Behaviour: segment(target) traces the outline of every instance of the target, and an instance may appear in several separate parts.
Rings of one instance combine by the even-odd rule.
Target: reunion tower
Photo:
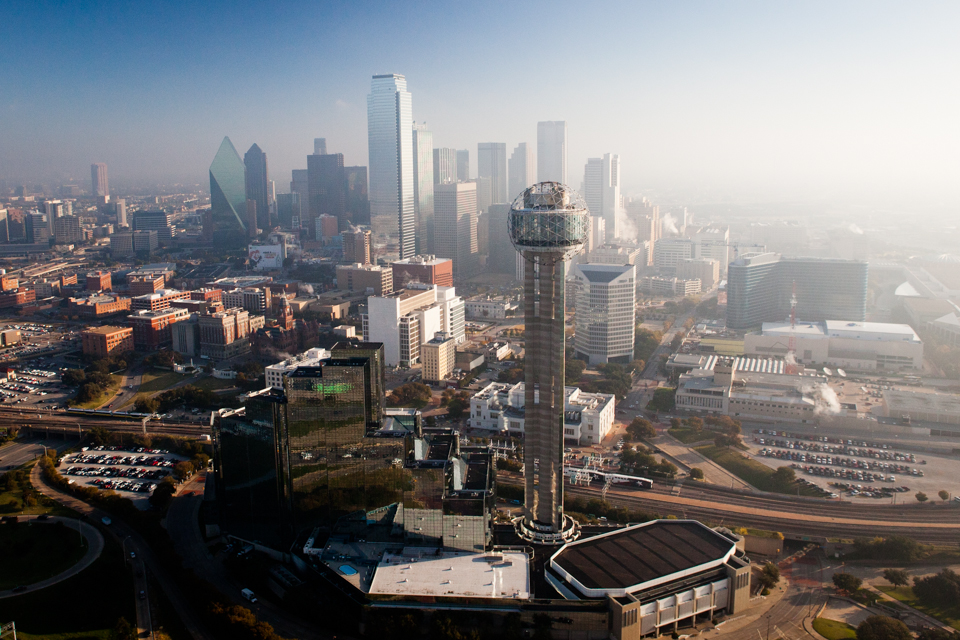
[[[577,537],[579,532],[576,522],[563,514],[563,421],[564,399],[564,287],[565,261],[580,252],[587,235],[589,215],[585,202],[577,192],[558,182],[541,182],[526,189],[512,204],[509,216],[510,239],[524,259],[525,383],[525,496],[524,515],[515,521],[517,532],[523,539],[540,544],[559,544]]]

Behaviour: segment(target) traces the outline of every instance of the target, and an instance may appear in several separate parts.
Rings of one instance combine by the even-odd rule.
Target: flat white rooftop
[[[518,551],[491,552],[482,554],[476,553],[441,551],[438,556],[436,548],[407,547],[399,554],[385,553],[378,565],[369,592],[375,594],[412,596],[421,595],[455,597],[530,599],[530,582],[529,559],[526,554]]]
[[[913,328],[905,324],[884,323],[832,320],[821,322],[798,321],[792,328],[790,322],[767,322],[762,324],[762,336],[786,336],[793,335],[806,338],[837,338],[886,341],[910,341],[921,342]]]

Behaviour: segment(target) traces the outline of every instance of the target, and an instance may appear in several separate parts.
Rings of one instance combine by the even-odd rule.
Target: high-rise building
[[[470,179],[470,171],[469,150],[456,150],[457,175],[457,179],[461,181],[466,181]]]
[[[506,143],[478,143],[478,179],[490,179],[490,192],[491,204],[508,203],[508,178],[506,152]]]
[[[316,218],[322,214],[326,214],[336,217],[340,231],[347,228],[350,222],[347,218],[346,211],[346,180],[344,170],[344,158],[342,153],[315,155],[307,156],[309,201],[309,218]]]
[[[109,196],[108,170],[106,163],[93,163],[91,166],[91,191],[92,195],[100,197],[105,197]]]
[[[299,208],[293,208],[292,220],[291,224],[296,223],[295,229],[306,226],[305,222],[309,216],[309,177],[308,170],[304,169],[297,169],[292,170],[291,193],[298,193]]]
[[[791,299],[796,291],[796,317],[811,322],[830,320],[861,322],[865,320],[868,276],[868,264],[863,261],[819,258],[782,258],[776,253],[746,253],[729,264],[727,279],[727,326],[732,329],[744,329],[759,326],[764,322],[784,321],[791,315]]]
[[[433,148],[433,173],[434,185],[448,183],[457,182],[458,180],[456,157],[457,151],[451,148]]]
[[[133,215],[133,221],[132,231],[156,230],[159,241],[169,241],[174,237],[175,231],[171,221],[171,215],[162,210],[152,210],[148,211],[136,211]]]
[[[297,192],[290,193],[277,195],[277,211],[278,221],[281,227],[287,229],[293,228],[294,219],[297,219],[297,228],[299,228],[300,210],[300,194]]]
[[[356,225],[370,225],[370,206],[368,195],[367,166],[352,166],[344,168],[346,183],[347,205],[346,203],[347,217]]]
[[[80,224],[80,219],[75,216],[61,216],[55,222],[54,236],[56,244],[75,244],[83,241],[83,231]]]
[[[245,191],[246,199],[256,202],[257,216],[257,227],[261,229],[269,229],[273,226],[270,218],[269,177],[267,157],[257,144],[253,144],[244,156],[245,176]]]
[[[246,241],[247,226],[246,221],[246,185],[244,164],[229,138],[225,137],[209,169],[211,201],[211,215],[209,221],[213,228],[209,235],[216,244],[223,246],[243,246]]]
[[[117,225],[120,226],[128,226],[126,204],[125,199],[117,199],[114,203],[116,213]]]
[[[601,158],[589,158],[585,167],[584,178],[584,198],[592,216],[603,217],[606,241],[612,241],[622,235],[619,226],[618,214],[620,206],[620,159],[618,154],[611,154],[607,153]]]
[[[581,197],[571,189],[555,182],[542,182],[528,188],[513,204],[509,220],[511,240],[524,259],[524,320],[526,336],[525,397],[525,500],[523,517],[516,520],[517,532],[522,538],[544,544],[558,544],[578,536],[577,524],[563,513],[564,373],[564,268],[565,260],[580,252],[586,239],[589,214]]]
[[[576,298],[575,347],[577,354],[592,365],[610,362],[627,363],[633,360],[635,331],[636,278],[634,265],[594,264],[578,264],[574,274],[578,285]]]
[[[257,210],[257,204],[255,200],[247,199],[246,202],[246,209],[247,237],[251,239],[255,238],[259,233]]]
[[[372,234],[370,230],[354,227],[346,231],[342,232],[343,244],[343,253],[344,261],[351,264],[357,263],[362,264],[371,264],[371,254]]]
[[[426,127],[426,122],[419,126],[414,122],[413,129],[414,187],[415,221],[417,238],[417,254],[433,252],[434,219],[433,221],[434,208],[433,141],[432,133]]]
[[[537,170],[537,182],[544,182],[548,181],[566,183],[566,158],[567,130],[565,121],[544,121],[538,123]]]
[[[442,332],[438,332],[433,339],[429,340],[421,346],[421,357],[423,368],[423,382],[435,384],[449,377],[454,368],[456,351],[456,341],[450,336]]]
[[[48,235],[50,237],[54,237],[55,220],[64,214],[64,203],[59,200],[48,200],[44,202],[44,210],[45,210]]]
[[[510,202],[536,181],[536,169],[534,161],[532,147],[525,142],[518,144],[511,155],[509,162],[509,185],[507,197],[507,202]]]
[[[555,182],[542,182],[528,188],[513,204],[510,213],[510,238],[524,260],[524,324],[526,332],[525,400],[524,481],[525,487],[523,517],[517,520],[517,533],[524,539],[545,544],[557,544],[576,537],[579,531],[575,522],[563,513],[564,305],[564,262],[583,248],[590,216],[581,196],[571,189]]]
[[[405,76],[397,74],[373,76],[371,93],[368,97],[368,136],[370,169],[369,182],[369,193],[372,229],[375,237],[375,243],[384,245],[386,254],[404,258],[416,254],[416,233],[414,217],[413,127],[411,94],[407,91]]]
[[[477,266],[478,250],[477,219],[477,186],[475,182],[458,182],[435,185],[435,236],[434,243],[437,257],[451,259],[453,263],[454,279],[468,277]]]
[[[448,332],[459,344],[465,340],[465,307],[463,299],[457,295],[454,288],[412,282],[407,288],[382,296],[372,296],[368,298],[368,312],[363,315],[363,335],[365,341],[375,341],[384,343],[384,358],[387,366],[410,366],[420,361],[420,347],[438,332]]]
[[[327,155],[326,139],[324,138],[314,138],[314,155]]]
[[[452,259],[437,258],[432,255],[420,255],[390,263],[393,270],[393,287],[398,290],[413,282],[417,282],[442,286],[453,286],[453,272]]]
[[[494,272],[515,275],[518,257],[518,253],[510,240],[508,220],[511,206],[510,204],[493,204],[488,208],[487,219],[489,252],[487,263],[488,269]]]
[[[9,213],[7,209],[0,209],[0,243],[6,243],[10,241],[9,217]]]
[[[37,212],[32,212],[24,214],[24,222],[25,234],[27,243],[34,244],[40,244],[48,242],[51,236],[48,229],[45,214]]]

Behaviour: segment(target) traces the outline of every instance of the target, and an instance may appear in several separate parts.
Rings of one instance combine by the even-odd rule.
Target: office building
[[[515,314],[518,307],[516,303],[505,297],[492,297],[488,295],[479,295],[465,300],[465,309],[467,317],[483,319],[504,319]]]
[[[506,143],[478,143],[478,180],[489,179],[490,204],[508,203],[508,173],[507,168]],[[485,213],[487,209],[480,209]]]
[[[105,358],[135,350],[134,345],[133,329],[128,327],[105,326],[86,329],[81,333],[82,351],[85,355],[89,355],[98,358]]]
[[[367,167],[363,166],[351,166],[344,169],[346,182],[347,204],[347,217],[356,225],[370,225],[370,205],[368,197],[368,190]]]
[[[124,257],[134,255],[133,232],[112,233],[109,237],[109,246],[112,256],[117,257]]]
[[[425,384],[437,384],[446,379],[452,374],[454,368],[456,353],[456,342],[454,338],[439,331],[434,338],[421,345],[422,377]]]
[[[457,296],[453,287],[438,287],[434,285],[414,283],[407,288],[382,296],[372,296],[367,300],[368,310],[362,317],[365,342],[383,342],[386,366],[410,366],[420,361],[420,346],[438,332],[449,333],[459,345],[465,340],[465,312],[463,299]]]
[[[433,252],[434,222],[433,218],[434,210],[434,196],[433,189],[434,183],[433,166],[434,162],[433,135],[427,128],[425,123],[418,125],[414,122],[413,129],[414,204],[415,210],[415,226],[417,233],[417,254]]]
[[[536,182],[536,169],[532,147],[525,142],[518,144],[512,153],[508,163],[509,179],[509,184],[506,202],[511,202],[529,186]]]
[[[270,288],[249,287],[226,290],[222,292],[222,301],[225,309],[240,308],[253,314],[260,315],[264,315],[268,313],[271,307],[272,297]]]
[[[327,153],[326,138],[314,138],[314,155],[326,155]]]
[[[190,299],[190,292],[182,291],[171,289],[160,289],[159,291],[141,295],[131,298],[131,307],[134,311],[143,310],[159,311],[167,309],[171,307],[171,301]]]
[[[677,265],[681,262],[695,257],[695,247],[692,239],[680,237],[669,237],[658,240],[654,246],[654,265],[658,272],[665,275],[676,275]]]
[[[526,437],[526,386],[524,382],[508,383],[493,382],[489,384],[471,398],[470,417],[471,428],[489,431],[505,436]],[[616,398],[613,394],[583,392],[580,388],[567,386],[563,390],[564,444],[576,446],[589,446],[600,443],[614,425]]]
[[[487,227],[489,232],[488,241],[489,250],[487,262],[488,270],[498,273],[516,274],[519,255],[510,241],[508,221],[511,204],[494,204],[489,207],[487,214]]]
[[[160,210],[153,210],[151,211],[136,211],[133,215],[133,231],[156,231],[158,241],[166,242],[174,238],[175,232],[171,219],[171,215],[164,211]]]
[[[142,253],[148,255],[154,253],[159,246],[158,232],[155,230],[141,230],[132,232],[132,243],[134,253]]]
[[[43,203],[47,231],[49,239],[54,237],[54,230],[55,220],[64,214],[64,203],[59,200],[48,200]]]
[[[288,229],[294,228],[294,219],[297,219],[297,228],[299,228],[299,222],[301,218],[300,210],[301,210],[300,196],[297,192],[285,193],[277,194],[276,206],[279,225],[283,228]]]
[[[368,264],[372,263],[371,256],[372,232],[368,229],[361,229],[353,226],[352,228],[342,233],[343,247],[343,257],[345,262],[350,263]]]
[[[172,346],[172,332],[171,325],[186,320],[190,317],[190,313],[187,309],[169,308],[157,311],[147,310],[134,311],[127,319],[128,324],[132,327],[134,343],[138,351],[149,353]]]
[[[626,244],[617,244],[611,243],[601,245],[591,250],[588,255],[586,262],[594,264],[627,265],[645,265],[645,247]]]
[[[93,163],[91,166],[91,194],[97,197],[109,197],[108,171],[106,163]]]
[[[716,259],[702,258],[686,258],[678,262],[675,268],[676,275],[680,279],[692,280],[693,279],[699,279],[703,290],[708,291],[712,289],[720,283],[720,264]]]
[[[128,226],[126,204],[125,199],[117,199],[114,204],[117,226],[122,227]]]
[[[265,383],[266,387],[276,389],[282,391],[284,384],[283,380],[284,376],[295,370],[298,366],[311,367],[319,366],[320,362],[331,357],[330,351],[320,348],[311,348],[305,352],[277,363],[265,367]]]
[[[111,272],[107,271],[88,272],[85,277],[85,289],[88,291],[110,291],[112,288],[112,277]]]
[[[43,244],[48,242],[51,237],[49,232],[45,214],[37,212],[32,212],[24,214],[24,225],[26,240],[27,244]]]
[[[574,521],[563,514],[563,435],[561,427],[564,407],[564,261],[580,252],[586,239],[589,214],[581,196],[564,185],[553,182],[542,182],[528,188],[512,205],[509,223],[512,242],[524,259],[524,318],[526,343],[525,370],[525,405],[529,410],[530,424],[526,426],[525,449],[525,500],[523,516],[516,521],[517,534],[523,539],[544,544],[556,544],[578,537],[578,527]],[[541,135],[539,156],[543,162],[545,136]],[[540,133],[546,132],[541,122]]]
[[[805,366],[827,366],[859,371],[879,371],[918,370],[923,368],[923,342],[909,325],[835,320],[809,322],[797,320],[793,325],[789,322],[763,322],[761,331],[744,335],[744,355],[786,357],[792,337],[796,361]]]
[[[267,156],[257,144],[253,144],[245,154],[243,160],[245,168],[245,199],[256,202],[257,222],[255,226],[261,229],[269,229],[273,226],[270,217],[269,177]]]
[[[764,322],[784,321],[791,315],[791,299],[796,291],[796,317],[809,321],[838,320],[861,322],[865,321],[868,272],[867,262],[850,260],[817,258],[782,258],[776,253],[746,253],[729,264],[727,282],[727,327],[733,329],[746,329],[759,326]]]
[[[68,308],[71,314],[76,314],[88,318],[98,319],[130,311],[131,298],[107,295],[95,295],[85,298],[68,298]]]
[[[566,158],[567,130],[565,121],[544,121],[538,123],[537,154],[537,182],[549,181],[566,184]]]
[[[478,244],[476,182],[457,182],[435,185],[435,240],[436,256],[452,260],[454,278],[470,277],[478,265]]]
[[[450,148],[433,148],[433,173],[434,185],[450,183],[454,183],[461,179],[465,181],[467,178],[459,178],[457,170],[457,150]]]
[[[683,279],[678,277],[660,276],[643,276],[639,282],[639,289],[648,294],[661,297],[686,297],[700,294],[702,291],[702,283],[698,278],[690,279]]]
[[[620,155],[607,153],[601,158],[591,158],[587,160],[584,173],[584,191],[583,195],[592,216],[602,218],[604,223],[605,240],[609,242],[621,236],[619,224],[620,192]]]
[[[171,334],[172,340],[171,349],[176,352],[186,357],[192,358],[200,355],[199,313],[193,312],[187,319],[171,325]],[[187,302],[198,302],[196,301],[178,301],[182,303]],[[217,310],[222,310],[222,306]]]
[[[297,200],[300,208],[292,207],[291,228],[298,229],[305,225],[305,221],[309,218],[309,174],[307,169],[296,169],[291,171],[292,177],[290,190],[297,195]]]
[[[245,204],[246,208],[246,224],[247,238],[251,240],[257,237],[261,230],[258,225],[257,214],[257,204],[255,200],[247,199]]]
[[[314,235],[315,239],[322,242],[323,246],[328,246],[333,242],[335,237],[339,234],[339,228],[340,222],[337,217],[327,214],[322,214],[314,219]]]
[[[201,355],[216,360],[222,360],[250,353],[250,315],[248,311],[238,308],[231,308],[221,312],[199,316],[200,342],[200,349]]]
[[[246,219],[246,189],[245,166],[229,138],[225,137],[209,169],[211,201],[210,218],[206,221],[210,227],[206,234],[219,246],[243,246],[246,241],[247,226]]]
[[[337,265],[336,274],[338,289],[345,291],[356,291],[362,293],[368,292],[372,295],[380,296],[389,294],[393,292],[393,269],[388,266],[355,263],[350,265]]]
[[[395,255],[402,259],[416,254],[416,231],[414,218],[413,127],[411,94],[407,91],[405,77],[399,74],[375,75],[372,80],[372,90],[368,98],[369,192],[371,223],[376,245],[384,244],[388,255]]]
[[[470,173],[469,150],[457,150],[456,153],[457,175],[457,179],[461,181],[466,181],[470,180]]]
[[[404,288],[412,282],[417,282],[442,286],[453,286],[453,265],[452,260],[444,258],[438,258],[432,255],[419,255],[410,258],[393,262],[391,266],[393,273],[393,287],[398,290]]]
[[[61,216],[55,220],[54,229],[55,244],[74,244],[82,242],[84,239],[83,231],[81,228],[79,217],[72,216]]]
[[[575,350],[579,357],[592,365],[609,362],[628,363],[633,360],[635,329],[636,280],[635,265],[580,264],[575,268],[574,275],[578,285],[575,318]]]
[[[712,227],[688,227],[686,234],[694,242],[694,258],[715,260],[719,263],[721,277],[727,274],[731,245],[729,235],[729,227]]]
[[[307,156],[308,187],[309,191],[308,209],[310,218],[316,218],[323,214],[334,216],[338,222],[338,231],[348,228],[350,222],[347,217],[346,204],[347,190],[343,153],[335,154],[313,155]]]

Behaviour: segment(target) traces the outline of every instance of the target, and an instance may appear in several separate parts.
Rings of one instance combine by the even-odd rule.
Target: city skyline
[[[3,9],[3,52],[35,49],[24,37],[35,26],[60,33],[43,52],[0,70],[0,81],[22,88],[5,101],[9,128],[0,135],[0,177],[8,182],[81,179],[93,161],[111,165],[112,183],[176,180],[200,185],[216,145],[227,134],[243,149],[256,142],[268,155],[283,192],[290,170],[299,168],[314,138],[324,134],[350,165],[367,165],[364,100],[370,76],[382,72],[403,73],[417,98],[412,117],[428,123],[437,147],[472,149],[482,140],[535,143],[536,122],[562,118],[569,126],[568,169],[609,150],[622,156],[624,194],[679,190],[739,197],[896,199],[925,204],[960,200],[953,181],[958,161],[951,152],[960,137],[954,117],[960,96],[951,78],[960,55],[948,25],[955,24],[959,8],[949,4],[927,5],[922,13],[890,3],[774,7],[750,3],[728,6],[677,7],[610,5],[618,21],[600,21],[572,4],[558,4],[554,14],[575,23],[585,39],[602,37],[611,47],[607,69],[597,69],[575,51],[548,62],[579,86],[559,103],[543,98],[503,101],[501,95],[525,85],[530,72],[548,63],[545,54],[508,47],[490,54],[482,79],[485,90],[469,103],[448,99],[477,80],[445,77],[428,53],[464,31],[439,27],[448,23],[478,34],[535,17],[543,7],[512,7],[494,18],[472,3],[458,11],[425,11],[418,21],[393,7],[371,25],[371,6],[286,8],[264,21],[249,8],[226,17],[210,34],[197,31],[218,7],[195,8],[187,14],[162,8],[147,10],[108,4],[94,9],[69,8],[56,12],[43,5]],[[238,79],[242,68],[264,81],[265,95],[283,90],[284,101],[254,100],[226,107],[208,99]],[[297,24],[325,24],[324,48],[280,29],[296,16]],[[283,32],[285,47],[255,46],[238,53],[232,45],[261,28],[268,44]],[[72,98],[61,102],[43,98],[51,87]],[[129,107],[140,94],[156,95],[148,106]],[[299,79],[313,73],[315,83],[291,82],[292,67]],[[95,27],[109,15],[111,36]],[[644,24],[644,38],[631,37],[635,24]],[[153,29],[143,35],[137,27],[149,18]],[[132,32],[147,40],[133,48]],[[210,58],[224,61],[220,66],[200,63]],[[101,64],[85,64],[93,55]]]

